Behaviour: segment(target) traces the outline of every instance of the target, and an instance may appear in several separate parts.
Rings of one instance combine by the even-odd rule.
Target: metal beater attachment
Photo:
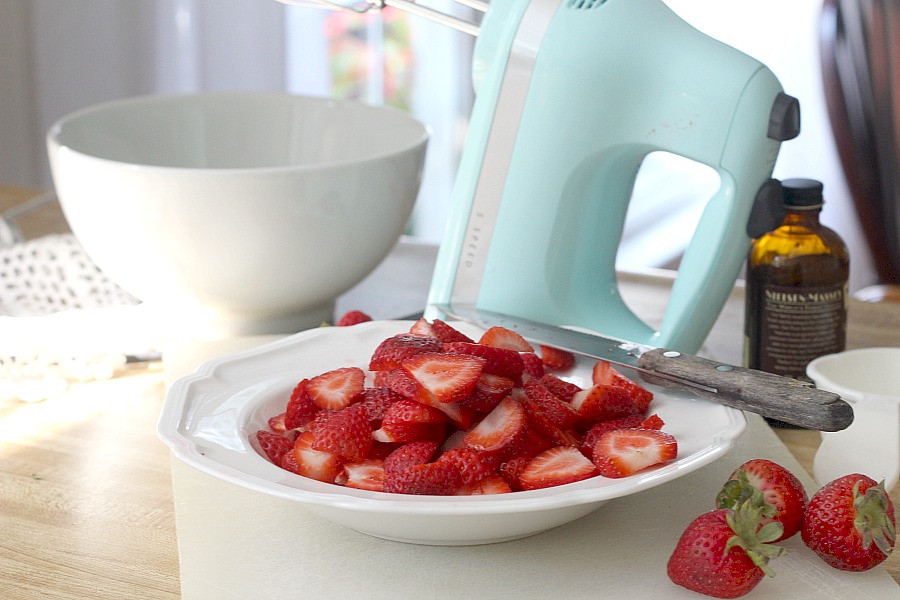
[[[473,36],[477,36],[479,31],[478,23],[465,20],[457,17],[419,4],[413,0],[278,0],[285,4],[310,7],[329,7],[347,10],[357,13],[363,13],[380,10],[388,6],[393,7],[455,29]],[[489,4],[482,0],[455,0],[457,3],[483,13],[488,10]]]

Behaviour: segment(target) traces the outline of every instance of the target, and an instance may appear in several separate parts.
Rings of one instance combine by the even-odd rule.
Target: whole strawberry
[[[783,534],[776,542],[789,538],[799,532],[803,521],[804,511],[808,501],[808,496],[802,484],[796,476],[784,467],[770,460],[764,459],[752,459],[739,466],[731,475],[716,498],[716,508],[735,508],[746,500],[752,500],[754,505],[762,509],[762,525],[776,520],[783,525]]]
[[[674,583],[694,591],[718,598],[736,598],[749,593],[762,579],[764,575],[774,575],[767,563],[772,559],[784,553],[783,549],[768,543],[780,537],[782,530],[780,523],[772,522],[760,528],[761,510],[748,501],[734,509],[719,509],[700,515],[686,528],[668,562],[667,569],[668,576]]]
[[[372,321],[372,317],[368,315],[368,314],[358,310],[350,310],[341,316],[336,323],[336,326],[342,326],[340,327],[350,326],[365,322]]]
[[[801,534],[804,543],[830,565],[840,570],[853,571],[864,571],[872,568],[882,562],[891,554],[895,541],[895,518],[893,505],[882,482],[877,484],[873,479],[861,474],[852,474],[837,479],[825,485],[811,498],[805,514]]]

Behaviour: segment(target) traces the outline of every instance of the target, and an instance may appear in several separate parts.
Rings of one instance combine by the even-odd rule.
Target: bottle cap
[[[801,179],[787,179],[782,181],[782,186],[784,203],[785,207],[807,209],[819,208],[824,204],[823,195],[823,184],[818,181],[810,179]]]

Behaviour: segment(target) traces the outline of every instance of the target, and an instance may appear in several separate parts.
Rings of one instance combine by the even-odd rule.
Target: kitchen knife
[[[434,308],[448,316],[483,327],[500,326],[515,331],[532,342],[552,346],[635,370],[649,383],[669,387],[681,387],[689,390],[701,398],[738,409],[745,410],[801,427],[823,431],[839,431],[847,428],[853,420],[853,408],[837,394],[818,389],[809,383],[756,370],[735,366],[675,351],[641,345],[588,332],[544,324],[518,317],[486,310],[473,305],[453,304],[435,304]]]

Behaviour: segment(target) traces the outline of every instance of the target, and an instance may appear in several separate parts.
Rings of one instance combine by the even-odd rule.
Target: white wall
[[[822,85],[818,39],[820,0],[664,0],[674,11],[698,29],[748,54],[768,66],[779,79],[786,93],[799,99],[801,107],[801,133],[799,137],[783,144],[773,175],[780,179],[803,177],[821,180],[825,186],[826,204],[822,214],[822,221],[841,235],[850,247],[851,263],[850,287],[854,290],[876,282],[875,272],[840,164],[827,115]]]
[[[280,14],[286,7],[272,0],[0,0],[0,181],[8,185],[47,187],[51,185],[43,138],[52,123],[69,112],[99,102],[139,94],[195,91],[201,89],[282,89],[284,85],[284,33]]]

